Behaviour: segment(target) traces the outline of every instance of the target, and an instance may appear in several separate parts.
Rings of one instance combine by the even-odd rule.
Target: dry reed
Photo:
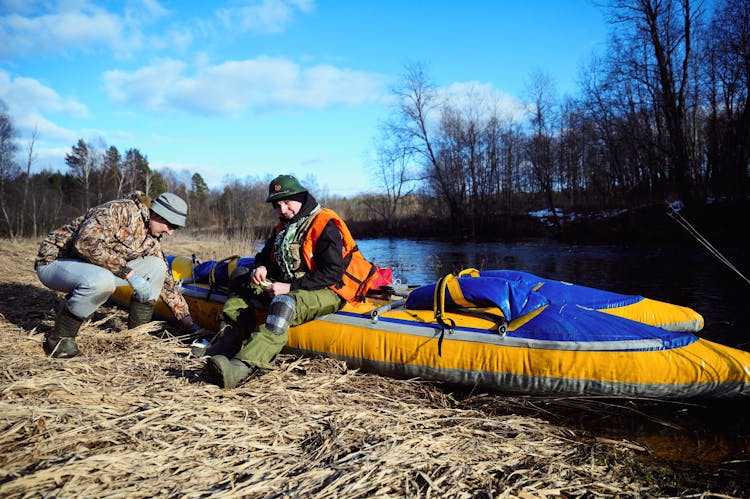
[[[617,443],[599,443],[538,419],[511,414],[489,416],[477,410],[461,408],[449,394],[434,385],[414,380],[396,380],[350,370],[340,361],[279,355],[274,369],[252,377],[236,390],[223,390],[204,381],[202,361],[188,357],[189,346],[158,321],[130,331],[124,329],[126,312],[106,306],[80,330],[79,345],[86,356],[65,360],[45,358],[40,347],[42,332],[53,324],[52,306],[59,298],[39,285],[31,269],[35,245],[7,245],[0,251],[1,297],[0,406],[0,498],[46,497],[265,497],[385,497],[638,497],[658,494],[659,485],[628,473],[631,449]]]

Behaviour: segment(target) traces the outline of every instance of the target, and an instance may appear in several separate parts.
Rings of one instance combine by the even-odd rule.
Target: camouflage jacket
[[[110,270],[114,275],[123,278],[132,270],[128,266],[128,261],[141,257],[150,256],[164,257],[159,240],[149,234],[149,224],[151,199],[141,192],[135,192],[124,199],[114,200],[90,209],[87,213],[48,234],[41,245],[35,261],[35,268],[48,264],[59,258],[72,258],[82,260]],[[170,272],[168,271],[160,297],[172,311],[178,320],[190,315],[186,301],[180,293]]]

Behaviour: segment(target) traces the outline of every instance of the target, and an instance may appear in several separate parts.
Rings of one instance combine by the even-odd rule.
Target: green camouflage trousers
[[[243,331],[246,336],[242,349],[235,357],[250,365],[262,368],[268,368],[272,359],[281,351],[288,339],[288,328],[278,334],[271,331],[263,324],[256,328],[255,311],[253,302],[258,301],[267,306],[270,301],[267,294],[259,287],[253,286],[253,291],[257,300],[250,297],[229,296],[223,307],[223,314],[227,322]],[[333,291],[326,288],[318,290],[296,290],[289,293],[294,298],[296,303],[292,316],[289,321],[289,327],[300,325],[321,316],[338,311],[346,302]]]

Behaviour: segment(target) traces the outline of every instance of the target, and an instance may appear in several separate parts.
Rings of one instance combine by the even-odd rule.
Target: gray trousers
[[[116,276],[105,268],[78,259],[59,259],[49,264],[38,267],[36,271],[39,279],[47,288],[66,293],[67,308],[74,315],[80,318],[87,318],[110,298],[116,287],[129,285],[127,281]],[[146,278],[151,285],[150,300],[157,300],[162,290],[167,270],[166,262],[162,259],[153,255],[128,261],[128,266],[138,274]]]

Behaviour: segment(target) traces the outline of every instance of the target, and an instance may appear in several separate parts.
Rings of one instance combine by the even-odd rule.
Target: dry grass
[[[429,383],[389,379],[349,370],[340,361],[279,356],[275,369],[253,377],[237,390],[224,390],[204,382],[201,361],[187,357],[188,347],[159,322],[131,331],[124,330],[126,316],[123,310],[105,307],[82,327],[79,344],[86,356],[68,360],[46,359],[40,346],[43,330],[52,326],[54,305],[60,298],[39,285],[32,268],[37,242],[5,243],[0,248],[0,331],[3,343],[0,361],[0,497],[332,497],[623,497],[660,496],[660,485],[632,462],[633,449],[619,442],[597,443],[538,419],[513,414],[493,415],[461,407],[448,393]],[[168,251],[184,252],[187,244],[207,260],[245,251],[227,251],[205,243],[174,241]]]

